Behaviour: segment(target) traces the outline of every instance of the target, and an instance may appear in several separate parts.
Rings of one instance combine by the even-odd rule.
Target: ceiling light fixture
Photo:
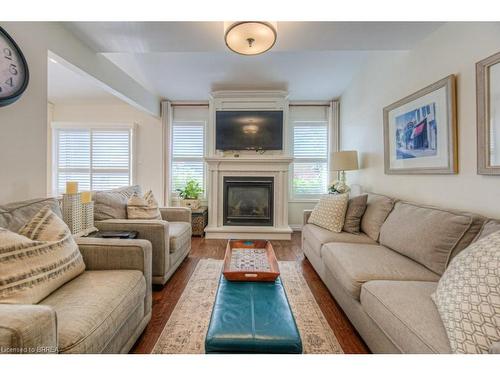
[[[255,55],[264,53],[273,47],[276,41],[277,35],[277,22],[251,21],[241,21],[239,22],[224,22],[224,36],[227,47],[238,54],[247,55]]]

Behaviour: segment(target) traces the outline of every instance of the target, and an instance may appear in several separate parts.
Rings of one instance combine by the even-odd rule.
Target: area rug
[[[204,353],[204,342],[222,268],[222,261],[210,259],[201,259],[198,264],[152,351],[157,354],[183,354]],[[314,298],[305,280],[301,274],[296,262],[288,261],[279,263],[281,277],[300,333],[305,354],[319,353],[338,354],[343,353],[340,345]]]

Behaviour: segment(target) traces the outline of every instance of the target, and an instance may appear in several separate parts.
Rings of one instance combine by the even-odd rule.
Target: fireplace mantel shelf
[[[242,157],[221,157],[217,156],[209,157],[205,157],[205,161],[208,163],[213,162],[233,162],[256,163],[290,163],[294,160],[292,157],[277,155],[271,156],[258,156],[250,157],[246,156]]]

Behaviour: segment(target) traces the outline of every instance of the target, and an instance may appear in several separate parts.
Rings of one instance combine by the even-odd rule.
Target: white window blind
[[[108,129],[110,130],[90,128],[81,129],[67,128],[57,128],[54,133],[54,178],[56,194],[61,194],[65,191],[66,181],[79,181],[79,190],[106,190],[122,186],[126,186],[132,184],[131,167],[132,132],[130,128]]]
[[[171,187],[172,191],[183,188],[188,180],[195,179],[203,189],[205,189],[204,179],[204,172],[205,122],[197,121],[187,122],[189,121],[174,121],[172,128],[172,148],[171,181]]]
[[[328,136],[328,128],[327,111],[325,107],[304,108],[302,111],[300,107],[298,108],[293,108],[291,115],[291,132],[293,155],[294,160],[292,166],[292,181],[291,185],[292,193],[292,199],[315,199],[327,192],[328,176],[328,157],[329,153]]]

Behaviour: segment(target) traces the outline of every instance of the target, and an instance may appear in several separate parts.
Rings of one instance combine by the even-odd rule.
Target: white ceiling
[[[48,99],[51,103],[58,104],[102,103],[110,104],[122,102],[120,100],[99,86],[94,80],[87,76],[79,73],[69,67],[68,64],[61,60],[57,61],[54,57],[50,57],[48,61]]]
[[[278,41],[271,51],[259,56],[241,56],[228,51],[223,38],[223,22],[71,22],[64,25],[90,47],[108,58],[143,86],[159,96],[173,100],[206,100],[211,91],[222,89],[280,89],[289,90],[291,100],[325,100],[340,96],[363,63],[375,53],[408,50],[443,24],[441,23],[403,22],[278,22]]]

